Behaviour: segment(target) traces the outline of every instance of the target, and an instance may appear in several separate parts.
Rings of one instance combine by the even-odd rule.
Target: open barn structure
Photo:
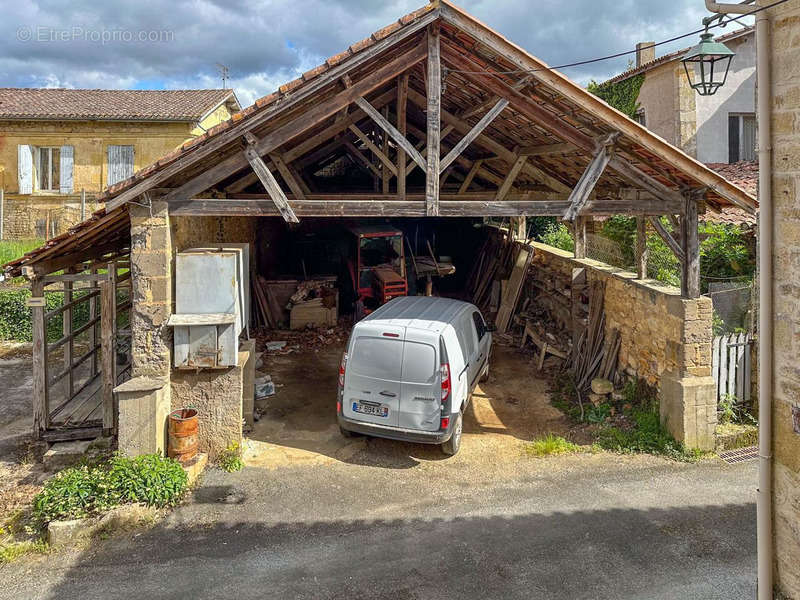
[[[551,216],[569,223],[575,234],[575,259],[585,257],[587,228],[595,216],[630,215],[638,219],[637,277],[647,278],[645,232],[653,228],[677,256],[682,267],[681,295],[687,300],[700,296],[698,215],[731,205],[755,213],[756,201],[747,193],[593,95],[447,0],[436,0],[403,17],[313,69],[103,193],[104,208],[83,223],[4,268],[9,275],[27,274],[37,290],[60,270],[84,274],[106,262],[130,258],[132,294],[132,375],[156,379],[170,387],[172,330],[166,325],[174,306],[174,252],[203,245],[243,242],[251,244],[256,272],[281,260],[268,252],[303,226],[315,228],[315,235],[336,225],[396,220],[425,227],[468,227],[486,217],[509,217],[515,230],[527,216]],[[47,373],[36,373],[37,431],[47,430]],[[47,343],[38,339],[37,353],[46,353]]]

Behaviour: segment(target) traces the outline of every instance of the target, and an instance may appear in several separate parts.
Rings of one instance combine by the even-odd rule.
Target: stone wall
[[[712,306],[710,298],[682,299],[679,289],[651,280],[637,280],[635,274],[589,259],[574,259],[573,254],[542,244],[532,244],[535,252],[531,268],[547,270],[549,279],[570,283],[574,269],[585,269],[588,282],[603,281],[605,285],[606,336],[617,328],[621,338],[618,369],[630,376],[638,377],[659,388],[661,395],[662,418],[675,437],[692,447],[712,449],[716,424],[716,402],[711,374]],[[553,309],[553,320],[570,326],[571,305]],[[571,291],[562,289],[556,297],[571,298]]]
[[[245,375],[248,367],[252,368],[251,355],[249,351],[239,351],[238,366],[219,370],[174,370],[171,377],[171,401],[172,411],[181,408],[197,408],[199,419],[199,451],[209,454],[209,460],[215,460],[224,449],[234,442],[241,443],[243,426],[243,407],[244,381],[253,379]]]
[[[60,234],[81,221],[81,194],[40,196],[30,195],[16,195],[6,194],[3,200],[2,239],[21,240],[51,237]],[[83,213],[86,218],[98,207],[93,195],[87,195]]]
[[[772,411],[773,421],[773,502],[775,565],[776,584],[788,598],[800,599],[800,436],[792,427],[792,409],[800,405],[800,281],[800,2],[794,1],[783,4],[768,11],[772,32],[771,64],[772,80],[772,197],[775,221],[773,254],[774,268],[773,344],[774,358]],[[763,0],[759,0],[760,6],[768,3]]]

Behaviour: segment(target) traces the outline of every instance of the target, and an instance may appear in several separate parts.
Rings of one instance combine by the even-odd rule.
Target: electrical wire
[[[531,73],[542,71],[551,71],[580,66],[622,57],[639,52],[635,49],[618,53],[595,58],[552,66],[534,69],[521,69],[502,71],[490,71],[486,70],[478,71],[472,71],[452,69],[447,69],[447,73],[478,74],[483,74],[490,73],[494,75],[505,75]],[[730,23],[735,21],[737,22],[744,18],[779,5],[789,1],[790,0],[778,0],[770,4],[759,8],[746,13],[720,21],[718,23],[680,35],[646,46],[647,49],[652,48],[677,41],[684,38],[700,34],[710,29],[718,27],[724,27]]]

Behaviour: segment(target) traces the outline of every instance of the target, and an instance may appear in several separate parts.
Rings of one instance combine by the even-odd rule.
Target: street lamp
[[[715,41],[713,35],[706,29],[705,33],[701,34],[700,42],[686,53],[682,60],[690,86],[699,94],[705,96],[713,95],[726,81],[731,62],[735,54],[725,44]],[[699,81],[693,83],[690,71],[690,66],[695,70],[695,74],[699,77]],[[709,24],[704,22],[707,28]]]

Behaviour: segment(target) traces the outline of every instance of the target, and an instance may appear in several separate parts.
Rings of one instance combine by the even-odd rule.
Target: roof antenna
[[[217,70],[220,75],[222,79],[222,88],[227,89],[226,83],[229,78],[229,68],[225,65],[221,63],[216,63]]]

